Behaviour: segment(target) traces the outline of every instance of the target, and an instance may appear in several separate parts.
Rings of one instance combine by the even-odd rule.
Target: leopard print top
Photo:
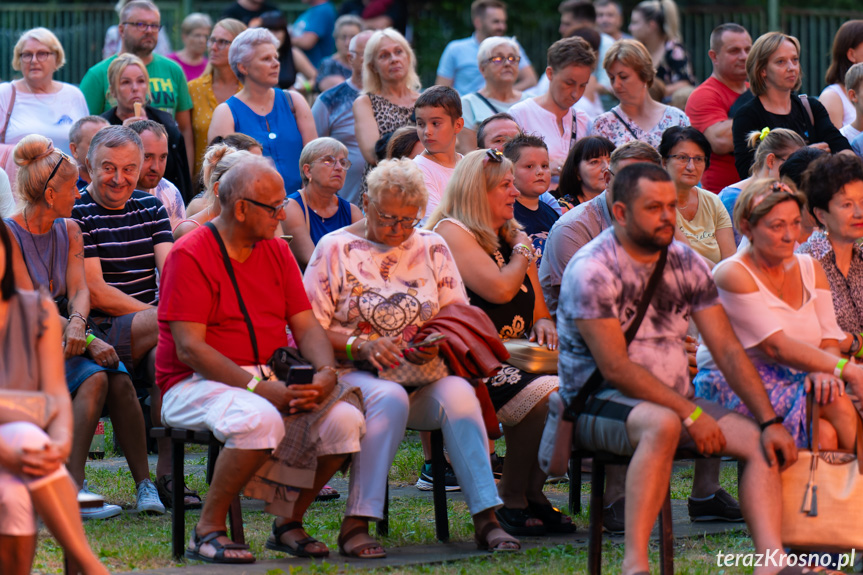
[[[403,126],[413,123],[412,118],[414,111],[414,106],[406,107],[400,106],[391,102],[383,96],[372,94],[367,94],[371,103],[374,116],[381,136],[394,131]],[[367,189],[366,177],[371,170],[372,166],[366,165],[362,185],[362,192],[365,193]]]

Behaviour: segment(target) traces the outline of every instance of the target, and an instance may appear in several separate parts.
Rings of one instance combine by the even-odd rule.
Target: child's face
[[[464,120],[460,118],[454,121],[442,107],[428,107],[416,108],[417,133],[422,144],[430,154],[455,151],[456,135],[461,131]]]
[[[522,148],[519,159],[514,165],[514,184],[521,194],[527,197],[537,197],[547,191],[550,184],[550,177],[549,156],[546,149],[536,147]]]

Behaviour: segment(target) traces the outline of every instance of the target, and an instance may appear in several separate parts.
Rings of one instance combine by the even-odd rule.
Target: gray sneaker
[[[83,485],[78,494],[78,500],[82,519],[105,519],[114,517],[122,513],[122,509],[120,506],[106,503],[102,497],[89,490],[87,481],[85,479]]]
[[[140,482],[137,487],[137,501],[136,508],[138,513],[142,513],[158,515],[164,514],[166,510],[159,498],[157,489],[154,483],[149,479],[145,479]]]

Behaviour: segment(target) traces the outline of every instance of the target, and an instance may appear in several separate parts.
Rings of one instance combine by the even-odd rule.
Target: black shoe
[[[611,534],[623,534],[625,530],[625,498],[622,497],[610,505],[603,507],[602,516],[603,530]]]
[[[431,463],[424,463],[420,471],[420,475],[415,487],[422,491],[431,491],[433,488],[433,482],[432,467]],[[460,486],[452,468],[447,462],[445,472],[445,489],[447,492],[456,491],[460,491]]]
[[[504,456],[499,456],[495,453],[491,453],[490,456],[491,465],[494,478],[497,483],[502,478],[504,462]]]
[[[688,499],[688,509],[691,522],[704,521],[716,521],[739,522],[744,520],[741,511],[739,503],[728,493],[724,489],[719,489],[711,498],[701,501],[696,501],[691,498]]]
[[[538,525],[528,527],[527,522],[532,519],[537,519],[530,514],[527,509],[523,509],[500,507],[495,512],[496,517],[502,529],[510,535],[521,536],[541,536],[546,534],[546,526],[540,521]]]

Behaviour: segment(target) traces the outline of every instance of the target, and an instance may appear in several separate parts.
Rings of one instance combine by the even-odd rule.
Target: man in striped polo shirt
[[[127,126],[108,126],[95,133],[85,161],[92,182],[81,194],[73,209],[72,217],[78,222],[83,233],[86,279],[91,299],[91,316],[106,334],[106,341],[113,345],[122,362],[129,370],[137,386],[151,388],[151,414],[154,425],[161,425],[160,393],[155,386],[155,350],[158,336],[157,315],[158,291],[157,276],[172,246],[173,239],[168,213],[159,199],[147,193],[135,190],[143,161],[143,145],[140,136]],[[169,442],[160,440],[157,478],[170,474]]]

